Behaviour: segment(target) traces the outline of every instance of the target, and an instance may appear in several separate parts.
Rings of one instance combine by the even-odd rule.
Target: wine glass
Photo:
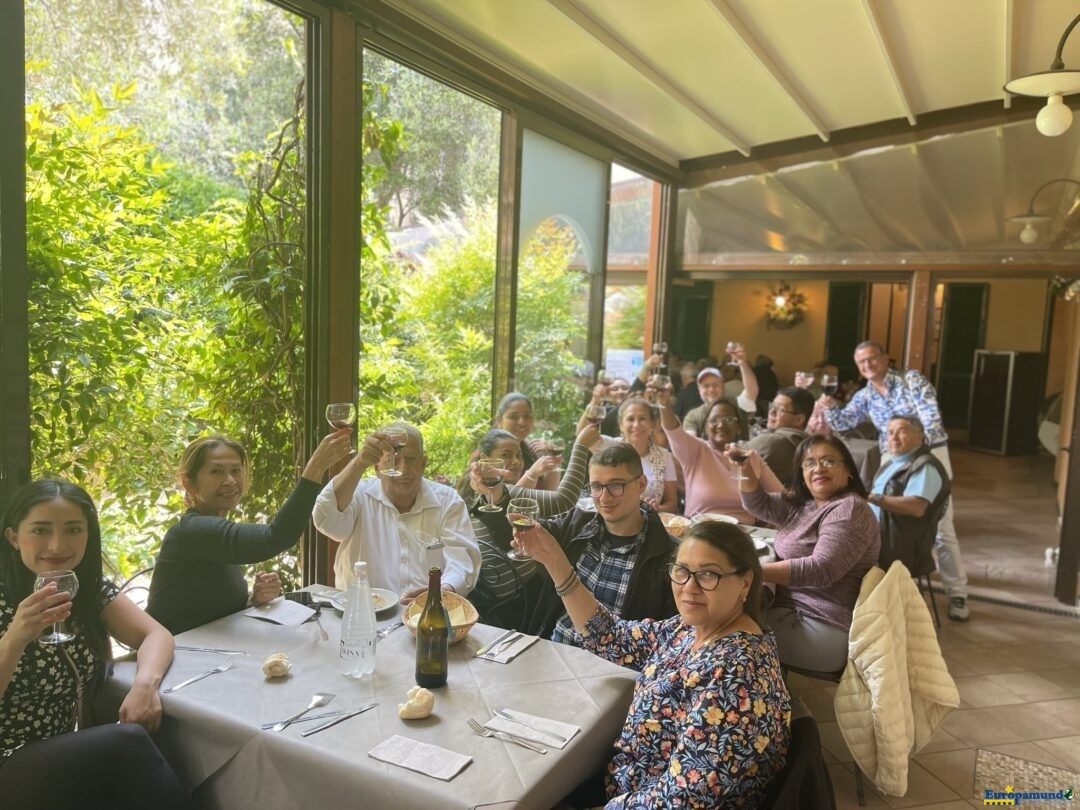
[[[585,411],[585,418],[594,426],[599,426],[602,422],[606,415],[606,410],[603,406],[597,405],[588,405]]]
[[[652,348],[653,354],[657,354],[666,355],[668,351],[668,343],[665,341],[659,341],[654,343]]]
[[[532,498],[515,498],[509,502],[507,510],[508,518],[514,530],[520,532],[528,531],[535,525],[539,514],[539,505],[537,500]],[[507,553],[508,558],[515,561],[528,561],[534,559],[518,549],[511,548]]]
[[[728,365],[737,366],[739,365],[739,361],[734,357],[734,354],[742,349],[741,343],[734,341],[728,341],[725,350],[729,356]]]
[[[603,404],[607,404],[610,403],[609,390],[614,380],[613,376],[604,369],[600,369],[597,376],[597,384],[604,387],[604,391],[602,397]]]
[[[477,469],[481,477],[482,482],[485,487],[494,488],[501,482],[506,472],[506,464],[504,459],[489,457],[485,457],[477,460]],[[487,494],[488,503],[479,507],[479,511],[486,512],[501,512],[502,508],[495,504],[490,490]]]
[[[672,383],[671,377],[666,374],[659,374],[659,373],[652,376],[651,382],[658,392],[667,389]]]
[[[70,570],[47,571],[36,576],[34,590],[39,590],[51,582],[55,582],[58,592],[69,592],[72,600],[77,596],[79,584],[76,573]],[[38,643],[45,645],[52,645],[65,643],[73,639],[75,634],[65,630],[63,620],[54,623],[52,632],[47,632],[38,637]]]
[[[838,376],[831,374],[822,374],[821,384],[823,392],[830,397],[835,397],[838,390]]]
[[[402,473],[398,465],[398,453],[407,445],[407,434],[405,430],[401,428],[385,428],[383,431],[385,439],[392,446],[394,451],[388,462],[380,466],[380,472],[384,475],[391,477],[399,477]]]
[[[748,460],[749,442],[745,441],[733,441],[726,446],[731,459],[736,465],[732,478],[737,481],[750,480],[743,474],[741,465]]]
[[[327,405],[325,413],[326,418],[331,427],[337,430],[350,428],[356,422],[356,407],[352,402],[346,403],[334,403]]]
[[[545,455],[555,457],[561,459],[565,449],[565,440],[558,438],[550,438],[546,440],[543,452]],[[563,468],[560,466],[555,468],[554,472],[561,472]]]

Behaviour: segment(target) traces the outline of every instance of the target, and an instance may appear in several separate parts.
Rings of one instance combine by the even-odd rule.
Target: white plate
[[[712,520],[734,524],[738,524],[739,520],[735,517],[724,513],[709,512],[699,513],[691,518],[691,524],[693,525],[706,520]]]
[[[392,592],[386,589],[372,588],[371,593],[376,613],[380,613],[394,607],[399,602],[399,595]]]

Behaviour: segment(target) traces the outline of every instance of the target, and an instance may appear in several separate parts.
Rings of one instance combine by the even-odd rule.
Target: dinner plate
[[[707,512],[703,513],[699,513],[691,519],[692,525],[707,520],[712,520],[734,524],[738,524],[739,520],[735,517],[724,513],[712,512]]]
[[[394,607],[399,602],[399,595],[386,589],[372,588],[371,593],[376,614],[388,610]]]

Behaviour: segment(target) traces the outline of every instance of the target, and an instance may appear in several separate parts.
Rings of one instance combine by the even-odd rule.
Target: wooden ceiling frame
[[[862,0],[862,5],[870,27],[881,54],[882,58],[907,121],[912,126],[917,125],[917,118],[912,105],[910,91],[897,63],[893,47],[873,5],[873,0]]]

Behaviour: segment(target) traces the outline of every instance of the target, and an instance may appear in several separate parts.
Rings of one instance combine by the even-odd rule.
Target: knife
[[[367,711],[379,705],[379,702],[374,702],[361,708],[348,712],[321,725],[312,729],[307,730],[301,733],[301,737],[306,737],[331,727],[337,724]]]
[[[174,650],[181,651],[186,651],[216,653],[231,656],[237,655],[240,656],[247,656],[249,652],[238,650],[232,650],[208,647],[178,645],[174,645]]]
[[[481,657],[494,648],[503,641],[516,633],[516,630],[508,630],[495,639],[494,641],[481,648],[475,653],[474,657]]]
[[[517,718],[523,716],[518,713],[518,717],[512,717],[509,710],[493,710],[496,716],[525,727],[534,732],[555,741],[561,745],[565,745],[569,740],[569,738],[541,729],[525,721]]]

